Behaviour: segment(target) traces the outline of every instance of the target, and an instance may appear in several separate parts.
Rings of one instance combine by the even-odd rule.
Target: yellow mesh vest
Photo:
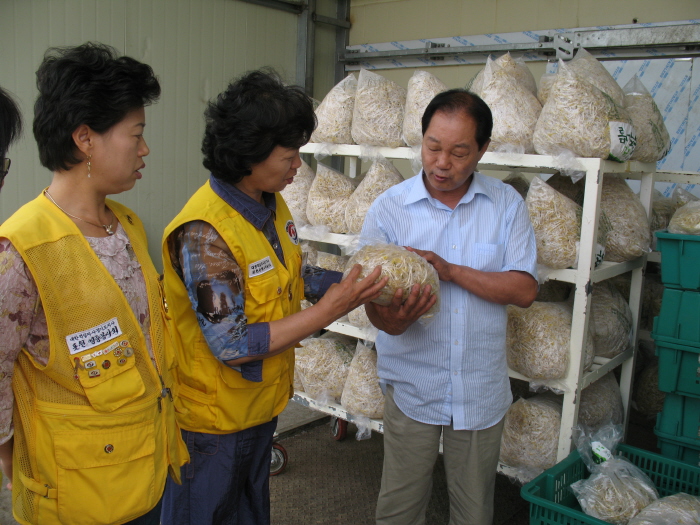
[[[177,418],[181,427],[187,430],[218,434],[240,431],[269,421],[283,410],[293,392],[294,348],[263,360],[263,382],[252,382],[242,378],[241,373],[224,365],[213,356],[200,329],[185,286],[172,267],[167,246],[167,238],[179,226],[194,220],[202,220],[212,225],[227,243],[243,273],[245,296],[245,312],[249,323],[267,322],[283,318],[300,310],[300,302],[303,297],[303,282],[301,278],[301,253],[291,215],[281,196],[276,194],[277,203],[275,224],[285,258],[286,268],[278,259],[263,232],[259,231],[215,193],[207,182],[195,193],[175,219],[166,228],[163,241],[164,283],[178,335],[178,366],[176,373],[179,394],[176,403]],[[271,262],[273,268],[257,275],[256,268],[269,268]]]
[[[13,512],[20,523],[120,524],[149,512],[161,497],[168,469],[179,482],[179,468],[188,457],[175,421],[174,406],[169,397],[161,398],[162,386],[172,387],[172,369],[175,363],[158,276],[147,252],[145,232],[136,214],[114,201],[107,202],[127,233],[145,279],[151,316],[150,334],[158,370],[153,366],[141,328],[120,289],[73,222],[42,195],[24,206],[0,227],[0,237],[8,238],[21,255],[36,282],[48,325],[51,358],[45,367],[22,351],[14,367],[13,386],[15,397],[14,420]],[[123,333],[114,339],[115,326],[98,330],[81,339],[87,350],[74,340],[69,344],[67,337],[99,326],[114,319]],[[121,341],[129,342],[113,349]]]

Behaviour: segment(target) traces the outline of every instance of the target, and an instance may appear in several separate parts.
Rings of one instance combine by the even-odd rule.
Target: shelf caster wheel
[[[333,417],[331,420],[331,435],[333,439],[337,441],[341,441],[345,439],[347,435],[347,430],[348,422],[344,420],[339,418]]]
[[[285,469],[287,465],[288,460],[288,456],[286,450],[281,444],[277,443],[273,443],[272,448],[271,460],[270,469],[270,476],[275,476],[281,474]]]

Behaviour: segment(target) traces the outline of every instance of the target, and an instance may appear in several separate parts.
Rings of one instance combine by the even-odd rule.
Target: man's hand
[[[384,306],[369,302],[365,305],[366,312],[373,325],[390,335],[399,335],[403,333],[435,304],[437,297],[431,294],[431,285],[425,285],[421,293],[420,287],[417,283],[412,288],[406,301],[402,303],[403,295],[403,289],[398,289],[389,305]]]
[[[431,251],[421,250],[406,246],[406,249],[419,255],[428,261],[437,271],[439,279],[443,281],[450,282],[453,280],[453,275],[454,265],[446,261],[438,255]]]

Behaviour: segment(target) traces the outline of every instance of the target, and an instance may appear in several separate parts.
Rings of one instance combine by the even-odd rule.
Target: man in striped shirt
[[[365,242],[376,239],[411,248],[435,266],[440,278],[440,313],[427,325],[415,322],[433,303],[415,285],[403,304],[400,290],[390,306],[365,305],[370,320],[381,330],[377,342],[379,376],[385,390],[384,442],[385,452],[382,482],[376,513],[377,525],[409,525],[425,523],[425,512],[431,492],[433,467],[437,458],[441,432],[450,503],[451,524],[490,525],[493,517],[493,495],[504,415],[512,401],[506,364],[506,304],[529,307],[537,294],[535,236],[524,201],[512,187],[475,171],[490,142],[492,119],[490,108],[478,97],[460,88],[439,94],[429,104],[423,117],[422,172],[385,192],[371,205],[361,235]]]

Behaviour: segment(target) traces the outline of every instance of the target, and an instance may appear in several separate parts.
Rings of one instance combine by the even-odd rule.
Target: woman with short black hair
[[[269,480],[272,441],[278,418],[293,392],[294,345],[356,307],[377,297],[386,282],[377,267],[365,280],[358,281],[359,265],[341,282],[342,274],[304,265],[293,218],[279,192],[292,182],[301,162],[298,149],[309,140],[316,123],[311,99],[298,87],[285,85],[271,69],[245,73],[208,105],[205,115],[206,127],[202,150],[211,177],[194,195],[166,229],[163,242],[164,282],[178,334],[178,393],[176,406],[183,437],[190,451],[191,463],[182,469],[183,485],[168,482],[164,498],[162,522],[171,525],[239,524],[261,525],[270,523]],[[305,297],[319,302],[300,312],[300,300]]]
[[[21,523],[121,524],[158,525],[161,499],[169,469],[179,480],[179,468],[187,458],[176,424],[171,392],[173,358],[162,291],[156,271],[148,254],[145,232],[139,218],[130,209],[105,197],[131,189],[140,177],[149,149],[142,135],[146,124],[144,107],[159,99],[160,86],[151,68],[102,44],[89,43],[76,47],[49,49],[37,72],[38,91],[33,128],[42,164],[53,172],[52,182],[37,198],[22,207],[0,227],[0,384],[0,465],[12,485],[14,517]]]
[[[9,170],[10,164],[10,159],[6,157],[9,146],[13,142],[20,136],[22,129],[22,122],[20,110],[16,103],[8,93],[0,87],[0,189],[2,189],[5,178]]]

